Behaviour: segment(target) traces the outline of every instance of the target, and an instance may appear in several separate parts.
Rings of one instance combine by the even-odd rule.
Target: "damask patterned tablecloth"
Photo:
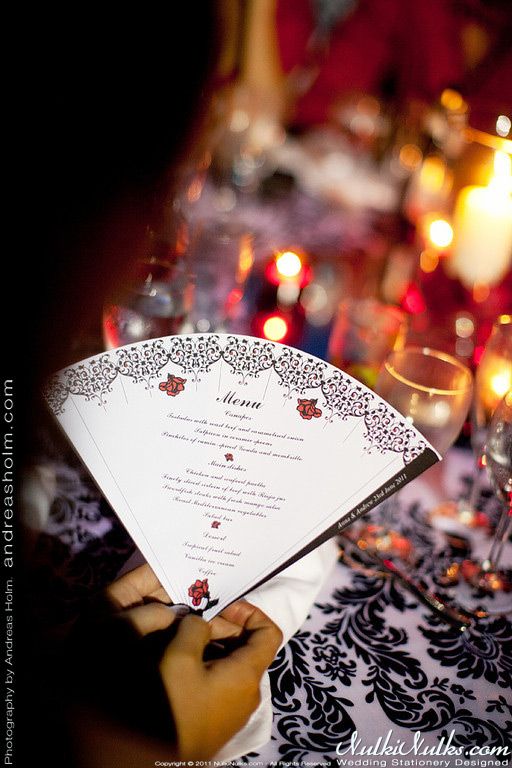
[[[306,765],[409,766],[413,768],[467,766],[478,768],[512,764],[512,616],[493,615],[462,633],[439,619],[393,579],[367,576],[339,562],[328,578],[303,627],[281,651],[271,669],[274,711],[273,740],[258,754],[246,756],[248,763]],[[415,575],[433,585],[433,575],[454,558],[443,532],[428,525],[428,513],[439,501],[465,492],[471,470],[471,457],[459,448],[401,492],[394,522],[409,535],[419,557]],[[466,534],[474,540],[474,553],[487,553],[489,540],[481,528]],[[500,513],[497,502],[485,488],[479,505],[494,518]],[[464,749],[473,749],[474,755],[464,757]],[[511,564],[510,543],[505,554]]]
[[[423,768],[468,766],[478,768],[511,764],[512,748],[512,615],[492,615],[463,633],[444,623],[393,579],[365,575],[340,561],[329,575],[303,626],[280,652],[270,671],[274,714],[272,739],[266,747],[235,762],[245,764],[391,766]],[[111,581],[135,547],[79,463],[68,456],[55,456],[50,464],[56,484],[50,492],[50,517],[34,553],[31,592],[34,616],[44,624],[64,624],[78,612],[92,590]],[[444,533],[428,523],[428,512],[440,500],[466,493],[473,463],[467,450],[452,449],[447,458],[401,491],[394,511],[395,523],[410,539],[419,557],[413,573],[428,583],[454,557]],[[483,528],[465,530],[476,554],[485,554],[490,544]],[[490,492],[484,488],[479,505],[496,521],[500,506]],[[508,542],[504,561],[512,565],[512,548]],[[479,748],[481,753],[465,758],[462,751]],[[379,510],[373,511],[372,520],[378,520]]]

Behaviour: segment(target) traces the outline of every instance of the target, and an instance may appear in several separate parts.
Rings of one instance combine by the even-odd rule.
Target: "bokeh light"
[[[266,338],[272,341],[281,341],[286,335],[288,331],[288,325],[284,318],[277,315],[273,315],[266,320],[263,326],[263,333]]]
[[[431,249],[426,249],[421,252],[420,257],[420,267],[424,273],[429,273],[434,272],[437,267],[439,263],[439,255],[435,250]]]
[[[512,125],[511,121],[509,117],[505,115],[499,115],[496,122],[496,131],[499,136],[505,138],[509,135]]]
[[[428,236],[433,245],[437,246],[439,248],[445,248],[451,245],[453,238],[453,229],[449,222],[443,219],[436,219],[431,222],[428,231]]]
[[[287,278],[297,277],[302,269],[302,262],[298,254],[292,251],[285,251],[276,258],[276,266],[280,275]]]

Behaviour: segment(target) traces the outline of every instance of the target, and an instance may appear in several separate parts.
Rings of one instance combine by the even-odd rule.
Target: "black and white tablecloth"
[[[280,652],[270,670],[274,715],[272,739],[266,747],[241,759],[236,763],[295,765],[400,766],[414,768],[455,767],[488,768],[512,763],[512,615],[495,614],[462,632],[443,622],[392,579],[364,574],[339,561],[330,573],[303,626]],[[44,536],[40,536],[32,560],[30,591],[34,615],[45,625],[64,624],[76,614],[92,591],[110,582],[135,547],[80,465],[68,458],[51,462],[57,486]],[[465,494],[473,462],[467,450],[453,449],[442,464],[433,468],[402,491],[394,512],[396,525],[409,537],[418,555],[414,575],[439,589],[434,577],[454,556],[444,533],[428,524],[428,513],[440,500]],[[490,542],[482,527],[465,530],[476,554],[485,554]],[[495,521],[499,512],[498,502],[484,488],[479,505]],[[504,556],[512,563],[510,542]],[[379,510],[372,512],[372,519],[378,520]]]

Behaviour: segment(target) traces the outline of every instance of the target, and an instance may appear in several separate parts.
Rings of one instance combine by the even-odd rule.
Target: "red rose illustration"
[[[233,454],[231,453],[226,453],[225,456],[226,461],[233,461]]]
[[[213,521],[211,525],[211,528],[215,528],[215,529],[219,528],[221,524],[220,522],[216,520],[217,521]]]
[[[199,606],[203,598],[209,598],[209,589],[208,580],[206,579],[202,580],[198,579],[188,588],[188,596],[192,598],[192,604],[195,606]]]
[[[185,384],[187,380],[183,378],[174,375],[168,374],[167,381],[162,382],[159,384],[159,388],[161,391],[165,391],[168,396],[176,397],[176,396],[185,389]]]
[[[316,407],[317,399],[298,399],[298,405],[296,409],[300,414],[303,419],[310,420],[313,418],[319,418],[323,412],[318,408]]]

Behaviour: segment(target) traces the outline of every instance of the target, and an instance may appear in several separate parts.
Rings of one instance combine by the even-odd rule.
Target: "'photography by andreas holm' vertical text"
[[[2,586],[4,619],[3,624],[3,670],[0,674],[3,684],[4,715],[2,719],[4,725],[3,744],[3,765],[14,765],[15,662],[14,651],[14,634],[15,630],[14,607],[15,582],[14,573],[15,559],[14,548],[15,528],[14,511],[15,473],[14,448],[14,385],[12,379],[5,379],[3,383],[3,408],[2,467],[3,508],[2,519],[2,547],[1,551],[3,580]]]

